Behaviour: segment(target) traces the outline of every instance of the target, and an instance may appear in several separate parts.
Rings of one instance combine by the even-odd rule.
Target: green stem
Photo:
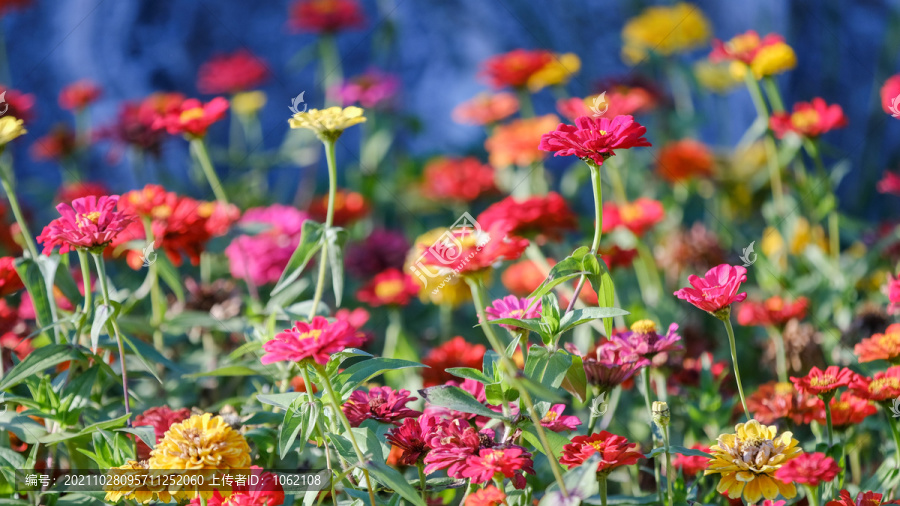
[[[337,188],[337,173],[336,169],[335,140],[322,140],[325,148],[329,179],[329,186],[328,201],[326,219],[324,226],[325,239],[321,250],[320,263],[316,286],[312,303],[308,319],[311,320],[315,316],[323,294],[326,271],[328,260],[328,235],[333,223],[334,205]]]
[[[81,249],[77,249],[83,280],[84,292],[84,305],[82,311],[83,315],[79,322],[76,336],[76,340],[80,340],[84,324],[90,319],[93,307],[91,280],[88,253]]]
[[[650,367],[644,367],[641,371],[641,375],[643,386],[643,391],[646,409],[650,418],[650,425],[653,448],[657,448],[658,440],[653,429],[652,392],[650,380]],[[658,459],[654,459],[653,462],[655,483],[657,488],[657,493],[660,504],[663,502],[663,492],[659,485],[661,481],[660,463]]]
[[[533,402],[528,392],[521,384],[518,379],[518,369],[506,353],[505,347],[502,346],[499,337],[495,334],[493,325],[482,325],[483,330],[491,345],[501,358],[501,363],[505,369],[506,375],[511,387],[519,392],[521,403],[525,405],[526,410],[530,417],[545,454],[548,458],[552,472],[561,492],[565,498],[569,497],[558,462],[554,455],[541,422],[541,418],[536,413]],[[483,286],[480,280],[466,276],[465,279],[471,289],[474,305],[480,321],[489,321],[485,312],[486,305],[483,290]]]
[[[598,251],[600,242],[602,235],[603,216],[602,209],[602,187],[600,173],[600,167],[592,162],[586,162],[591,172],[591,177],[595,208],[595,224],[594,235],[591,247],[590,253],[594,254]],[[583,274],[580,278],[573,296],[566,310],[566,313],[572,311],[582,289],[587,276]]]
[[[382,357],[391,358],[395,355],[400,335],[402,331],[402,317],[400,307],[393,306],[388,309],[388,325],[385,332],[385,339],[384,348],[382,352]]]
[[[828,448],[830,449],[833,445],[833,434],[832,413],[830,405],[830,398],[823,398],[822,399],[825,405],[826,423],[826,428]]]
[[[427,485],[426,476],[424,472],[424,464],[420,461],[417,465],[418,473],[420,484],[421,496],[423,500],[427,502]]]
[[[606,162],[607,172],[609,175],[609,180],[613,190],[613,195],[616,202],[621,205],[627,203],[627,196],[625,186],[621,174],[618,161],[611,159]]]
[[[164,337],[160,327],[163,318],[162,311],[163,304],[159,280],[158,270],[156,262],[148,258],[144,258],[144,263],[148,265],[149,273],[151,280],[150,292],[151,300],[151,326],[153,330],[153,338],[154,348],[161,353],[164,351]],[[144,217],[143,221],[145,232],[146,240],[155,250],[155,238],[152,229],[152,223],[149,217]]]
[[[781,330],[772,326],[768,326],[767,329],[773,342],[775,347],[776,363],[777,374],[780,382],[789,382],[788,376],[785,351],[784,339]]]
[[[746,402],[742,386],[737,356],[735,338],[733,328],[730,319],[730,306],[729,308],[729,314],[724,318],[722,320],[726,328],[729,339],[730,348],[734,371],[737,385],[741,401],[747,420],[750,420],[751,418]]]
[[[770,103],[771,103],[773,112],[778,113],[784,112],[785,110],[781,96],[773,77],[771,76],[767,76],[763,78],[763,85]]]
[[[321,36],[319,40],[319,50],[321,62],[321,71],[322,73],[321,82],[323,86],[323,94],[326,98],[326,105],[337,105],[335,98],[329,95],[332,89],[343,80],[343,74],[340,57],[336,42],[334,35],[329,33]]]
[[[519,102],[520,116],[523,118],[530,118],[535,116],[534,108],[530,93],[525,87],[516,87],[516,92]]]
[[[776,209],[779,215],[784,212],[784,203],[783,188],[779,164],[777,156],[777,148],[771,130],[767,128],[766,137],[764,144],[766,152],[767,165],[769,172],[772,193]],[[765,120],[767,125],[769,121],[769,113],[759,83],[749,71],[745,73],[745,81],[755,107],[757,111],[758,117]]]
[[[892,414],[888,409],[885,409],[885,413],[888,420],[888,424],[891,430],[895,445],[895,450],[896,460],[895,464],[900,465],[900,422],[893,419]],[[893,494],[889,495],[893,497]]]
[[[666,463],[666,477],[668,501],[668,506],[674,506],[674,497],[672,481],[674,477],[675,472],[672,466],[670,447],[668,431],[668,427],[660,427],[664,439]]]
[[[313,384],[310,378],[308,367],[301,363],[300,369],[303,380],[306,393],[307,400],[311,405],[314,401],[313,388]],[[324,435],[318,423],[321,420],[317,420],[316,427],[317,436],[321,438],[323,442],[323,451],[326,461],[326,468],[333,474],[333,468],[329,448],[325,441]],[[334,488],[334,484],[335,480],[332,480],[330,488],[334,504],[337,504],[336,495]]]
[[[829,247],[831,256],[836,267],[839,267],[840,249],[840,234],[839,221],[840,221],[837,204],[837,199],[831,179],[826,169],[821,156],[821,151],[817,140],[808,139],[803,143],[808,155],[812,158],[819,176],[823,178],[827,185],[827,189],[834,199],[834,204],[828,215],[829,237]]]
[[[807,493],[807,497],[809,501],[810,506],[819,506],[820,503],[818,491],[818,487],[814,487],[806,484]]]
[[[125,413],[130,415],[130,396],[128,386],[124,347],[123,342],[116,319],[115,314],[109,318],[109,323],[112,329],[118,345],[119,358],[122,371],[122,385],[123,389]],[[110,303],[108,280],[102,253],[92,253],[98,274],[98,281],[100,285],[102,297],[105,305],[110,306],[110,310],[113,310]]]
[[[38,258],[38,252],[34,238],[31,233],[20,207],[19,202],[14,191],[13,183],[5,177],[0,177],[0,181],[7,196],[16,221],[19,227],[28,251],[33,259]],[[4,169],[0,169],[0,173],[9,172],[11,179],[13,168],[10,166]]]
[[[598,478],[599,492],[601,502],[601,506],[607,506],[607,472],[599,472],[597,478]]]
[[[192,138],[190,142],[191,151],[200,165],[206,178],[209,183],[218,202],[224,204],[228,204],[228,200],[221,182],[217,175],[213,166],[206,147],[203,138]]]

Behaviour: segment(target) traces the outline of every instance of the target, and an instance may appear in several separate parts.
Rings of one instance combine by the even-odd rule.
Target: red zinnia
[[[600,455],[601,459],[598,465],[597,472],[603,472],[607,473],[618,467],[635,464],[642,457],[641,453],[635,450],[636,444],[628,442],[626,438],[605,431],[583,436],[576,436],[567,444],[563,447],[560,463],[571,468],[581,464],[591,456],[596,453]]]
[[[356,0],[298,0],[290,8],[288,25],[295,30],[315,32],[336,32],[343,29],[359,27],[364,23],[365,19],[361,6]]]
[[[751,30],[736,36],[726,42],[716,39],[712,40],[712,50],[709,57],[711,61],[715,62],[724,61],[737,61],[742,62],[748,65],[752,63],[755,57],[760,50],[767,46],[783,42],[784,40],[782,36],[775,34],[769,34],[762,38],[759,35],[756,31]]]
[[[488,228],[496,222],[503,220],[513,223],[512,234],[528,237],[538,236],[538,242],[548,239],[560,240],[563,231],[576,229],[577,225],[577,219],[562,196],[555,192],[551,192],[544,196],[535,196],[523,200],[510,196],[490,206],[478,216],[476,221],[482,226]]]
[[[742,266],[734,266],[727,264],[722,264],[709,270],[703,278],[693,275],[689,276],[688,280],[692,287],[688,288],[683,288],[675,292],[676,297],[687,301],[699,308],[712,314],[729,307],[735,302],[741,302],[747,298],[746,292],[738,293],[741,283],[746,281],[746,269]]]
[[[783,112],[779,113],[774,113],[770,119],[770,127],[779,139],[783,138],[788,132],[794,132],[805,137],[816,137],[837,128],[846,127],[847,119],[840,105],[836,104],[829,105],[821,98],[815,98],[810,102],[800,102],[794,105],[792,113]]]
[[[513,223],[506,221],[499,221],[485,229],[456,227],[444,234],[445,239],[441,243],[430,245],[417,245],[417,254],[421,256],[421,263],[437,269],[439,275],[447,275],[452,272],[461,273],[469,273],[481,271],[491,268],[494,264],[503,260],[514,260],[520,257],[528,245],[528,240],[511,234]]]
[[[509,52],[491,57],[484,62],[480,73],[492,87],[499,89],[507,86],[518,87],[525,86],[530,77],[542,69],[554,59],[553,54],[545,50],[533,50],[517,49]]]
[[[486,348],[482,345],[469,343],[462,336],[457,336],[433,349],[422,359],[422,364],[429,366],[423,370],[423,387],[429,387],[443,384],[457,378],[444,371],[448,368],[463,367],[477,368],[481,367]]]
[[[619,227],[625,227],[639,237],[653,226],[662,221],[665,213],[661,202],[651,199],[642,197],[635,201],[619,205],[613,202],[608,202],[603,205],[603,232],[607,233]]]
[[[342,189],[338,189],[335,196],[334,205],[333,226],[346,226],[366,216],[369,211],[369,204],[360,193]],[[316,221],[323,223],[327,217],[328,199],[328,195],[315,197],[309,205],[308,211],[311,217]]]
[[[461,476],[470,479],[471,483],[479,484],[489,482],[497,475],[501,475],[506,478],[512,479],[515,486],[520,489],[526,485],[523,472],[534,474],[532,455],[519,446],[480,449],[476,454],[468,457],[461,472]]]
[[[505,504],[506,494],[493,485],[489,485],[484,488],[469,494],[465,501],[464,506],[500,506]]]
[[[24,285],[15,268],[15,257],[0,257],[0,297],[4,297],[23,289]]]
[[[859,492],[854,500],[847,490],[841,490],[840,494],[840,499],[833,500],[826,503],[826,506],[879,506],[889,504],[900,504],[900,501],[894,501],[885,503],[881,503],[883,495],[872,491],[863,492]]]
[[[896,118],[900,119],[900,74],[897,74],[886,80],[880,91],[882,106],[886,113]]]
[[[615,155],[614,150],[652,145],[642,136],[646,133],[646,128],[635,121],[633,117],[628,115],[615,116],[612,120],[604,117],[596,118],[585,116],[580,117],[575,120],[575,125],[559,124],[556,130],[543,135],[539,145],[540,150],[556,152],[554,156],[576,156],[584,160],[590,159],[597,165],[602,165],[607,158]]]
[[[672,462],[673,467],[677,469],[681,469],[683,473],[686,477],[696,475],[707,468],[710,461],[710,457],[700,456],[691,456],[679,454],[675,456]],[[709,453],[710,447],[697,443],[689,448]]]
[[[19,91],[0,85],[0,98],[6,105],[6,109],[3,115],[8,115],[22,120],[27,124],[33,117],[32,110],[35,103],[35,97],[30,94],[23,93]]]
[[[422,191],[423,195],[430,199],[470,202],[482,196],[499,192],[495,183],[494,168],[484,164],[474,157],[455,158],[451,157],[441,157],[426,164],[423,174]]]
[[[461,477],[460,473],[465,467],[466,460],[470,455],[474,455],[482,448],[490,448],[495,446],[493,431],[486,429],[479,432],[465,421],[454,419],[445,424],[438,426],[427,440],[427,443],[432,449],[424,459],[425,467],[423,471],[427,474],[446,468],[448,476],[455,477]]]
[[[889,326],[883,334],[875,334],[868,338],[864,339],[854,347],[854,352],[858,357],[860,363],[870,362],[877,360],[885,360],[897,364],[900,360],[900,324],[895,323]]]
[[[156,444],[162,439],[171,425],[185,420],[191,416],[191,410],[187,408],[182,408],[177,410],[173,410],[167,406],[151,407],[141,414],[135,416],[134,423],[134,427],[143,426],[151,426],[154,430]],[[137,439],[137,455],[140,460],[148,460],[151,449],[143,440]]]
[[[362,302],[374,307],[389,305],[402,306],[408,304],[419,292],[419,284],[408,274],[396,269],[392,268],[378,274],[357,292],[357,299]]]
[[[296,321],[295,326],[278,334],[271,340],[263,344],[263,348],[266,353],[261,359],[261,364],[269,364],[281,361],[288,361],[299,362],[310,359],[321,365],[326,364],[332,354],[342,351],[346,348],[360,346],[364,341],[364,336],[360,336],[355,329],[346,321],[340,319],[330,324],[325,317],[317,316],[309,323]]]
[[[187,99],[177,106],[169,109],[155,118],[152,128],[159,129],[165,128],[168,133],[174,135],[181,134],[195,138],[201,138],[205,136],[209,127],[214,123],[224,118],[229,106],[228,100],[222,97],[216,97],[205,104],[196,99]]]
[[[737,320],[740,325],[751,326],[782,326],[792,319],[802,320],[805,316],[808,308],[809,302],[807,298],[801,296],[791,303],[778,296],[773,296],[761,302],[755,301],[746,301],[739,306],[737,314]]]
[[[832,425],[836,428],[860,424],[866,418],[877,413],[877,408],[867,399],[858,396],[850,392],[844,392],[838,397],[831,398],[830,404],[832,417]],[[824,407],[824,403],[820,400],[819,409],[816,413],[814,420],[818,423],[823,426],[827,423]]]
[[[885,171],[882,180],[878,182],[877,189],[880,193],[888,194],[892,194],[900,196],[900,174],[888,171]]]
[[[867,399],[880,402],[887,401],[900,397],[900,366],[893,366],[886,370],[875,374],[873,378],[869,378],[861,375],[857,375],[850,385],[850,389],[858,395]]]
[[[746,397],[748,409],[759,422],[767,425],[775,423],[777,419],[788,418],[796,424],[809,424],[820,413],[822,400],[814,396],[796,390],[791,383],[771,381],[762,385],[752,394]]]
[[[279,506],[284,503],[285,497],[283,488],[278,477],[275,473],[265,472],[259,466],[250,466],[251,474],[258,477],[252,479],[249,475],[245,481],[231,485],[231,494],[225,497],[217,490],[207,499],[206,506]],[[189,506],[201,506],[201,500],[198,496],[189,501]]]
[[[63,109],[76,111],[84,109],[99,98],[102,92],[101,88],[90,80],[82,80],[68,85],[60,91],[59,100],[59,104]]]
[[[412,466],[420,462],[431,448],[428,442],[438,428],[446,423],[438,417],[427,413],[414,418],[406,418],[396,427],[389,430],[386,437],[393,447],[400,449],[401,453],[398,461],[405,465]]]
[[[476,125],[486,125],[495,123],[516,113],[519,109],[519,102],[514,94],[505,92],[493,94],[481,94],[457,106],[452,113],[452,118],[458,123]]]
[[[824,371],[814,366],[805,377],[791,377],[790,380],[799,391],[807,394],[820,396],[822,395],[833,394],[834,390],[840,387],[848,386],[855,377],[855,373],[849,369],[836,366],[829,366]]]
[[[405,405],[415,400],[408,390],[403,389],[396,391],[389,387],[371,387],[368,392],[357,390],[352,393],[342,409],[353,427],[359,427],[362,422],[368,419],[372,419],[382,423],[389,423],[397,425],[400,420],[407,418],[417,417],[423,413],[409,408]]]
[[[55,207],[61,215],[45,227],[41,235],[37,238],[38,242],[44,244],[44,253],[49,255],[56,246],[60,246],[61,254],[80,248],[92,250],[104,248],[121,232],[136,219],[131,213],[116,211],[119,195],[98,197],[90,196],[74,200],[71,204],[61,203]]]
[[[62,124],[56,126],[46,135],[38,139],[31,145],[30,150],[31,157],[36,161],[59,161],[68,157],[74,153],[76,148],[76,137],[74,132],[66,125]]]
[[[253,89],[261,85],[269,75],[269,70],[263,61],[246,49],[242,49],[230,54],[223,54],[215,56],[201,66],[198,72],[197,88],[202,94],[232,94]]]
[[[829,457],[822,453],[816,452],[814,453],[802,453],[784,464],[775,472],[775,478],[785,483],[798,483],[815,487],[822,483],[830,482],[842,471],[833,458]]]
[[[657,155],[657,173],[669,182],[676,182],[696,177],[707,177],[713,174],[715,166],[715,160],[712,152],[704,143],[691,139],[684,139],[666,143],[659,151]]]

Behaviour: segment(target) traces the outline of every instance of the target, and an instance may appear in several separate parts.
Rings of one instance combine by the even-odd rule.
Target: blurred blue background
[[[31,210],[44,207],[36,188],[60,183],[61,172],[57,164],[32,162],[26,148],[58,122],[72,122],[71,114],[58,108],[57,95],[64,85],[86,77],[102,85],[105,94],[91,110],[93,126],[112,124],[122,100],[142,98],[154,91],[176,91],[206,99],[195,88],[197,68],[214,54],[246,48],[264,59],[274,75],[264,88],[269,101],[261,116],[265,147],[277,148],[284,138],[290,100],[303,90],[311,107],[321,106],[316,64],[305,54],[316,36],[293,33],[286,26],[289,1],[161,0],[36,0],[32,6],[6,15],[2,20],[12,82],[6,85],[36,96],[36,117],[27,136],[15,146],[16,171]],[[403,88],[400,108],[421,120],[422,130],[399,139],[403,147],[422,155],[480,148],[484,134],[480,128],[458,125],[449,118],[454,106],[487,88],[477,77],[478,66],[486,57],[521,47],[576,53],[582,58],[583,69],[570,85],[571,93],[582,96],[596,90],[598,80],[632,71],[620,59],[620,32],[625,20],[637,13],[650,2],[563,0],[363,0],[368,19],[365,28],[341,33],[338,39],[345,75],[352,76],[374,65],[400,76]],[[782,33],[799,54],[798,68],[778,78],[788,104],[818,96],[843,106],[851,126],[825,137],[839,155],[851,160],[853,168],[840,187],[841,207],[860,218],[881,220],[898,214],[900,199],[875,194],[874,186],[884,169],[900,170],[900,122],[881,112],[877,94],[883,80],[900,70],[900,1],[746,0],[738,2],[705,0],[695,2],[711,21],[717,38],[728,38],[747,29]],[[739,87],[716,106],[709,96],[697,102],[703,115],[727,111],[727,129],[702,132],[706,142],[734,144],[756,115],[746,91]],[[137,185],[129,168],[109,163],[103,146],[96,148],[84,179],[102,180],[119,193]],[[186,170],[186,143],[174,138],[166,142],[165,164],[172,173]],[[554,97],[546,90],[537,100],[538,113],[553,112]],[[222,121],[211,133],[212,142],[225,143],[228,123]],[[703,58],[709,51],[701,49],[687,56],[691,59]],[[290,198],[293,189],[278,198]]]

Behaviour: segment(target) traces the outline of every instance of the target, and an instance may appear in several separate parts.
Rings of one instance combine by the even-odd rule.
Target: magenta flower
[[[623,355],[633,354],[654,362],[657,355],[683,349],[680,335],[676,333],[678,325],[674,323],[670,325],[666,335],[659,335],[655,323],[649,320],[641,320],[632,324],[630,331],[615,334],[610,340],[621,349]]]
[[[647,147],[652,145],[643,136],[646,132],[646,128],[635,121],[631,115],[619,115],[610,120],[606,117],[594,118],[587,116],[576,117],[575,125],[559,124],[556,130],[543,135],[539,145],[540,150],[556,152],[554,156],[576,156],[586,161],[589,159],[598,166],[603,164],[606,159],[615,155],[614,149],[628,149],[634,147]]]
[[[116,212],[119,197],[114,195],[97,197],[89,196],[73,200],[71,204],[60,203],[56,208],[61,216],[47,225],[37,240],[44,245],[43,253],[49,256],[55,247],[59,245],[61,254],[78,249],[85,249],[95,251],[102,250],[121,232],[137,218],[126,212]]]
[[[485,310],[489,320],[509,318],[522,319],[527,319],[540,318],[542,307],[541,301],[532,304],[532,299],[528,298],[519,298],[514,295],[509,295],[503,298],[494,300],[491,306],[488,306]],[[513,325],[502,324],[500,326],[513,332],[521,329]]]
[[[475,454],[466,458],[465,465],[461,471],[463,477],[470,478],[472,483],[478,484],[489,482],[498,474],[506,478],[512,479],[516,488],[520,489],[525,487],[526,481],[523,472],[534,474],[532,455],[523,448],[514,445],[481,449]]]
[[[703,278],[693,275],[689,276],[688,280],[692,287],[680,289],[673,294],[679,298],[687,301],[699,308],[712,314],[718,318],[722,318],[730,314],[730,306],[735,302],[743,302],[747,296],[746,292],[738,293],[741,283],[747,280],[746,274],[747,270],[741,266],[734,266],[727,264],[722,264],[709,270]],[[727,310],[727,315],[723,312]]]
[[[364,341],[364,337],[346,321],[340,320],[330,323],[325,317],[317,316],[309,323],[301,322],[295,322],[295,326],[278,334],[271,340],[263,344],[263,348],[266,353],[261,359],[261,364],[269,364],[281,361],[290,361],[299,362],[310,359],[321,365],[326,364],[332,354],[342,351],[346,348],[360,346]]]
[[[309,218],[308,214],[292,207],[276,204],[268,207],[255,208],[247,210],[238,223],[245,225],[254,224],[268,225],[267,229],[256,235],[241,235],[235,238],[225,250],[232,276],[247,280],[255,285],[260,286],[277,281],[287,265],[300,240],[302,223]]]
[[[884,290],[888,295],[890,303],[887,310],[892,314],[900,314],[900,277],[896,278],[889,276],[888,283],[884,288]]]
[[[572,430],[576,430],[578,426],[583,422],[576,416],[562,414],[565,408],[565,404],[557,404],[552,406],[545,416],[542,418],[541,423],[542,426],[554,432],[563,432]]]
[[[402,451],[399,462],[410,466],[418,464],[432,448],[428,442],[438,429],[447,423],[436,416],[427,413],[414,418],[406,418],[396,427],[387,432],[386,438],[391,444]]]
[[[583,365],[586,375],[587,382],[595,387],[599,393],[606,393],[629,379],[642,368],[650,365],[650,361],[636,354],[629,349],[624,349],[611,341],[602,341],[595,349],[594,353],[583,357]],[[572,353],[581,356],[580,352],[571,343],[567,343],[566,349]]]
[[[424,459],[425,466],[424,473],[429,474],[445,468],[449,477],[463,478],[461,473],[465,466],[468,457],[474,455],[482,448],[491,448],[495,446],[493,430],[487,429],[478,431],[463,420],[455,419],[436,428],[426,442],[431,449]]]
[[[356,104],[367,109],[389,104],[397,93],[400,83],[399,79],[395,76],[376,69],[370,69],[365,73],[348,80],[335,88],[333,92],[345,106]]]
[[[372,419],[382,423],[397,424],[402,419],[420,416],[423,413],[408,408],[406,404],[415,400],[408,390],[403,389],[396,391],[387,386],[371,388],[367,393],[360,390],[354,391],[342,408],[352,426],[359,427],[362,422],[368,419]]]

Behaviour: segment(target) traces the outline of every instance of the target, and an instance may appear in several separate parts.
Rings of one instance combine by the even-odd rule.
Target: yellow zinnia
[[[4,146],[11,141],[27,132],[23,125],[23,120],[10,116],[0,117],[0,147]]]
[[[334,106],[324,109],[313,109],[295,114],[289,121],[290,127],[294,129],[302,128],[314,131],[320,139],[333,141],[339,137],[344,130],[354,125],[365,122],[367,118],[363,117],[364,109],[354,106],[343,108]]]
[[[795,52],[789,45],[783,42],[778,42],[773,44],[765,46],[759,50],[753,59],[750,65],[750,69],[757,79],[782,73],[796,67],[797,61]]]
[[[421,301],[438,305],[445,304],[456,307],[471,300],[471,289],[464,279],[449,269],[440,269],[433,266],[423,265],[420,261],[420,255],[428,248],[438,243],[446,232],[447,228],[438,228],[425,233],[417,238],[407,258],[405,269],[413,274],[413,278],[420,286],[419,296]],[[484,273],[474,274],[482,277],[482,281],[486,283],[490,277],[490,269],[486,269]]]
[[[246,116],[254,114],[264,107],[267,101],[267,97],[265,93],[261,91],[249,91],[236,94],[232,97],[231,102],[232,109],[238,114]]]
[[[549,86],[567,84],[571,77],[580,70],[581,64],[580,58],[575,53],[564,53],[556,56],[541,69],[529,77],[526,84],[530,91],[537,92],[544,88]]]
[[[714,63],[707,60],[703,60],[696,63],[693,68],[695,76],[700,84],[707,89],[719,94],[724,94],[730,91],[743,82],[740,79],[735,77],[728,63]]]
[[[711,35],[710,23],[697,6],[689,3],[679,3],[673,6],[655,6],[647,8],[637,16],[628,21],[622,31],[623,47],[623,57],[626,63],[633,65],[643,60],[650,51],[666,56],[700,47],[707,43]]]
[[[719,436],[717,445],[713,445],[710,450],[713,456],[704,474],[722,474],[717,488],[718,492],[727,494],[729,498],[736,499],[742,496],[750,504],[755,504],[763,498],[774,499],[780,494],[787,499],[796,497],[796,488],[793,483],[787,484],[775,479],[773,475],[782,465],[802,452],[798,441],[792,438],[792,432],[785,432],[778,437],[776,426],[764,426],[756,420],[735,425],[735,434],[723,434]]]
[[[106,479],[107,484],[104,488],[106,501],[112,503],[118,503],[121,499],[132,500],[140,504],[146,504],[155,499],[160,502],[169,502],[172,496],[165,486],[152,487],[154,483],[165,483],[164,478],[150,478],[150,476],[159,476],[149,471],[148,462],[131,460],[124,465],[111,469]]]

